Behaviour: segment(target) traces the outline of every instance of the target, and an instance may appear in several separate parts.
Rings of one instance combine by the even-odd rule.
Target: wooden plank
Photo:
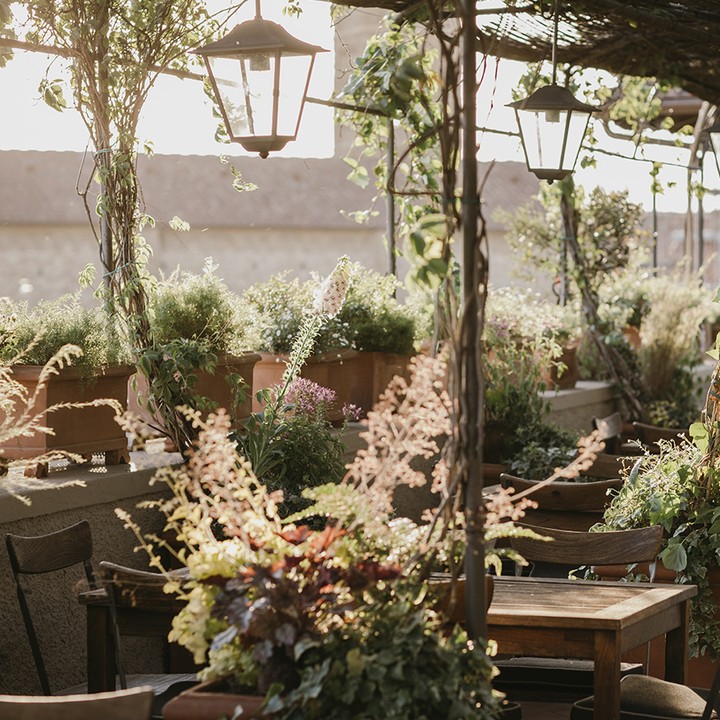
[[[594,675],[594,720],[606,720],[620,717],[620,667],[621,657],[619,633],[607,632],[595,632]]]

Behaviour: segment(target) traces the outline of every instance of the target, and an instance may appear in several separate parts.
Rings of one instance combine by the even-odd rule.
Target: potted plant
[[[552,363],[562,354],[556,333],[548,331],[548,309],[534,294],[509,288],[491,291],[488,300],[483,342],[486,349],[483,369],[485,381],[485,441],[483,446],[486,484],[498,482],[500,473],[508,472],[532,479],[544,479],[554,467],[567,464],[575,454],[577,435],[548,421],[549,405],[543,394]],[[528,448],[535,449],[531,454],[525,454]],[[527,461],[533,459],[532,467]]]
[[[258,339],[257,349],[261,357],[254,367],[253,387],[257,389],[269,389],[281,384],[291,349],[314,302],[315,293],[319,290],[320,281],[316,276],[301,283],[298,278],[289,278],[289,271],[272,276],[269,280],[254,284],[242,294],[243,302],[251,314]],[[350,348],[343,323],[337,322],[325,323],[314,336],[308,349],[307,358],[300,368],[301,375],[323,387],[334,389],[336,396],[336,404],[328,408],[328,417],[333,421],[342,422],[342,405],[352,403],[352,383],[339,384],[340,371],[348,367],[357,353]],[[263,408],[265,399],[256,393],[253,399],[253,410],[259,412]]]
[[[394,298],[398,280],[368,269],[357,263],[348,263],[350,280],[345,301],[337,316],[325,325],[315,339],[312,353],[301,371],[303,376],[335,391],[338,405],[329,408],[331,420],[342,422],[341,404],[353,404],[366,414],[393,376],[399,374],[407,376],[407,364],[414,351],[414,321],[411,314]],[[263,359],[256,367],[254,379],[256,387],[271,387],[280,381],[287,355],[302,323],[304,314],[311,305],[321,282],[316,275],[303,283],[286,272],[273,276],[269,281],[256,284],[246,290],[242,298],[255,311],[255,322],[260,334],[260,349]],[[261,406],[259,401],[254,407],[257,411]]]
[[[720,365],[716,365],[700,420],[690,426],[688,433],[692,440],[685,438],[678,441],[660,440],[656,452],[647,451],[633,466],[625,482],[604,513],[604,527],[613,529],[658,524],[664,528],[663,546],[659,557],[674,582],[697,584],[699,593],[692,603],[690,623],[691,681],[700,687],[708,683],[710,675],[701,661],[705,655],[714,663],[720,656],[720,624],[718,620],[718,601],[720,597],[720,570],[718,566],[718,550],[720,543],[720,461],[718,455]],[[718,338],[712,355],[718,359]]]
[[[347,295],[337,318],[338,334],[342,333],[352,349],[359,352],[354,362],[356,375],[351,396],[352,402],[365,414],[370,410],[393,377],[399,375],[408,378],[410,356],[414,355],[415,325],[413,313],[395,298],[399,284],[394,275],[387,275],[365,268],[360,263],[353,263],[350,270],[351,275]]]
[[[388,718],[445,717],[451,707],[453,717],[483,720],[496,716],[499,699],[490,687],[491,665],[481,643],[469,643],[461,628],[448,622],[453,612],[446,585],[430,579],[429,570],[456,566],[462,546],[439,512],[429,529],[404,518],[392,519],[392,490],[400,483],[416,483],[413,458],[431,448],[449,421],[449,402],[438,379],[445,369],[437,359],[423,357],[416,366],[406,399],[389,400],[370,420],[371,448],[357,458],[343,483],[319,486],[304,493],[315,504],[283,522],[278,513],[279,496],[258,482],[247,463],[237,462],[234,446],[228,436],[229,422],[223,414],[209,416],[187,465],[160,474],[171,487],[172,499],[158,504],[184,545],[179,555],[187,565],[188,577],[168,584],[168,590],[179,592],[188,602],[173,622],[172,638],[193,652],[205,684],[180,696],[164,708],[167,720],[216,718],[221,711],[229,717],[254,717],[254,713],[275,718],[360,716],[369,720]],[[510,502],[504,507],[497,497],[491,513],[496,524],[487,537],[501,536],[499,518],[519,515]],[[300,523],[317,514],[329,520],[321,531]],[[409,427],[400,445],[391,429],[393,422]],[[219,518],[224,529],[221,537],[209,530]],[[134,528],[126,513],[117,513]]]
[[[161,423],[157,407],[163,402],[170,409],[187,403],[204,412],[221,407],[226,408],[235,422],[248,417],[251,410],[251,387],[254,364],[260,359],[258,354],[248,350],[257,344],[252,324],[239,299],[216,274],[216,267],[209,258],[201,274],[177,271],[155,283],[150,296],[150,313],[153,344],[142,352],[138,364],[140,372],[135,380],[136,390],[131,396],[137,399],[132,408],[158,427]],[[155,364],[161,370],[148,379],[151,358],[162,361]]]
[[[42,424],[52,429],[52,434],[41,431],[13,436],[2,444],[2,455],[9,459],[30,458],[54,451],[63,451],[86,457],[103,452],[106,465],[129,461],[126,435],[115,420],[116,414],[127,408],[127,382],[134,369],[128,364],[129,354],[109,325],[102,309],[83,307],[79,293],[50,301],[43,301],[34,307],[5,300],[1,310],[2,341],[0,345],[0,362],[11,363],[11,379],[25,388],[26,396],[33,399],[33,412],[42,414]],[[67,356],[48,373],[45,366],[68,344],[77,349],[73,357]],[[40,462],[36,472],[47,474],[47,465]],[[46,409],[56,406],[50,415]]]

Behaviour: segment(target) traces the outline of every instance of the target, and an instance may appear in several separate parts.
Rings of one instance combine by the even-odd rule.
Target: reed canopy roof
[[[654,77],[670,81],[712,104],[720,105],[720,0],[559,0],[558,62],[607,70],[615,74]],[[478,0],[477,5],[477,51],[491,55],[526,62],[550,60],[555,0],[528,2],[524,0]],[[335,4],[350,7],[377,8],[400,14],[410,20],[421,20],[428,0],[333,0]],[[451,1],[430,0],[450,13],[456,5]]]

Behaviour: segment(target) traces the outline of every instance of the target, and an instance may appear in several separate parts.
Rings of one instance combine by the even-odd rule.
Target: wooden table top
[[[697,594],[697,587],[693,585],[595,581],[501,576],[494,579],[494,593],[487,617],[488,625],[505,626],[552,627],[579,628],[591,630],[619,630],[689,599]]]

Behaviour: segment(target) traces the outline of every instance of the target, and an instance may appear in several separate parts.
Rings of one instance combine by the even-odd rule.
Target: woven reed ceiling
[[[559,62],[605,69],[617,74],[653,76],[671,81],[703,99],[720,106],[720,0],[561,0],[557,58]],[[501,0],[482,0],[476,4],[480,12],[502,7],[524,8],[526,12],[478,15],[478,51],[492,55],[525,62],[550,59],[551,49],[553,2],[512,2]],[[406,14],[411,17],[413,12],[421,13],[424,3],[417,0],[334,0],[335,4],[352,7],[373,7]]]

